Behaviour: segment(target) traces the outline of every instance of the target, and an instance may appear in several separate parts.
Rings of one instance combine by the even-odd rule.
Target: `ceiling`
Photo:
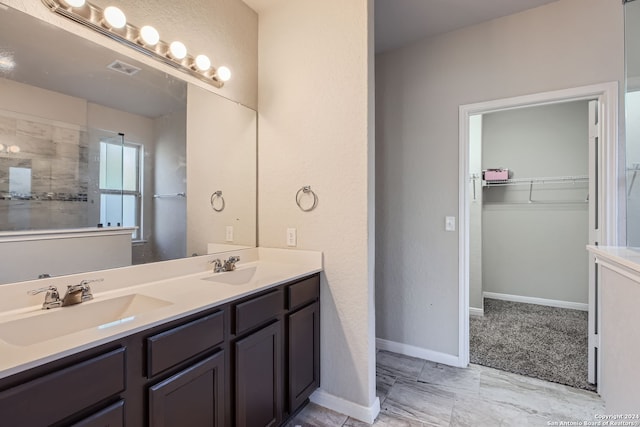
[[[557,0],[375,0],[375,37],[376,53],[401,47],[418,40],[458,29],[500,17],[509,15],[550,3]]]
[[[401,47],[418,40],[458,29],[500,17],[509,15],[540,6],[558,0],[375,0],[375,35],[376,53]],[[248,5],[259,13],[277,4],[283,0],[242,0]]]

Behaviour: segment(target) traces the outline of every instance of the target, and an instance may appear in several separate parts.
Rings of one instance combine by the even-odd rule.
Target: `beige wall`
[[[149,24],[155,26],[159,32],[162,40],[169,42],[176,39],[182,41],[194,56],[200,53],[207,54],[211,59],[214,66],[227,65],[233,73],[232,79],[221,89],[217,89],[168,66],[162,66],[159,62],[148,57],[68,20],[52,13],[40,0],[4,0],[5,4],[28,13],[143,62],[162,69],[166,72],[218,93],[255,109],[257,105],[257,46],[258,18],[256,13],[240,0],[187,0],[183,1],[159,0],[151,2],[119,0],[95,0],[91,2],[101,7],[112,5],[120,7],[126,14],[130,22],[139,27]]]
[[[377,214],[376,221],[376,311],[377,337],[448,355],[458,355],[458,234],[444,232],[444,216],[458,214],[458,111],[459,105],[609,81],[621,81],[623,77],[623,24],[622,3],[617,0],[561,0],[541,7],[432,38],[376,57],[377,146],[376,185]]]
[[[373,177],[370,163],[373,155],[369,150],[373,135],[369,106],[373,82],[369,67],[372,53],[369,34],[372,3],[366,0],[344,1],[286,0],[260,12],[259,37],[259,183],[259,241],[261,246],[286,247],[286,227],[297,227],[298,249],[323,250],[325,272],[322,276],[321,388],[328,395],[341,398],[355,405],[342,411],[361,409],[370,413],[376,402],[375,389],[373,318],[373,268],[370,257],[374,236],[368,234],[373,218],[371,187]],[[318,207],[313,212],[302,212],[295,204],[296,191],[309,184],[319,197]]]

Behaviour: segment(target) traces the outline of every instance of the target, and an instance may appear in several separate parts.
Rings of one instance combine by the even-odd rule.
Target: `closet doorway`
[[[469,314],[482,315],[484,298],[490,298],[487,310],[503,310],[497,318],[512,316],[516,319],[559,315],[560,307],[585,310],[588,314],[588,362],[588,382],[597,383],[597,265],[586,253],[585,244],[613,244],[615,240],[616,196],[616,130],[617,83],[611,83],[469,105],[460,106],[460,360],[464,367],[470,362]],[[527,348],[520,349],[517,337],[509,336],[496,347],[495,354],[483,357],[497,363],[495,367],[520,367],[520,373],[528,373]],[[496,179],[483,179],[482,171],[491,168],[510,169]],[[544,349],[550,353],[565,351],[562,347]],[[504,364],[509,354],[518,359]],[[553,307],[548,313],[539,304]],[[523,325],[521,331],[537,329]],[[480,330],[475,322],[474,332]],[[534,307],[543,309],[530,311]]]

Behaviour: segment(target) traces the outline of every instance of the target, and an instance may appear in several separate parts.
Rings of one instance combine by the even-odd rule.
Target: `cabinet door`
[[[224,351],[220,351],[214,355],[186,369],[154,386],[149,389],[149,424],[154,427],[170,427],[174,426],[189,427],[199,427],[224,426]]]
[[[111,405],[104,409],[72,425],[72,427],[120,427],[124,426],[124,400],[121,400],[116,403]]]
[[[290,413],[294,412],[310,395],[319,385],[319,305],[317,302],[288,315],[288,375],[289,381],[288,385],[289,409]]]
[[[281,322],[278,321],[262,329],[235,343],[235,415],[237,427],[255,427],[276,426],[280,424],[282,416],[282,357]]]

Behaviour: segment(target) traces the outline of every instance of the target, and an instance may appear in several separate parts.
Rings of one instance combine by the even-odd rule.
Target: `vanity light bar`
[[[127,22],[124,14],[118,9],[111,6],[104,10],[88,2],[79,0],[42,0],[45,5],[53,12],[87,27],[114,40],[126,45],[144,54],[191,75],[220,89],[231,76],[229,69],[223,66],[216,68],[212,67],[209,58],[204,55],[199,55],[195,58],[187,53],[186,48],[181,42],[176,41],[170,44],[160,40],[159,35],[153,27],[146,26],[139,28]],[[110,13],[106,14],[108,8]],[[74,4],[81,4],[75,7]]]

